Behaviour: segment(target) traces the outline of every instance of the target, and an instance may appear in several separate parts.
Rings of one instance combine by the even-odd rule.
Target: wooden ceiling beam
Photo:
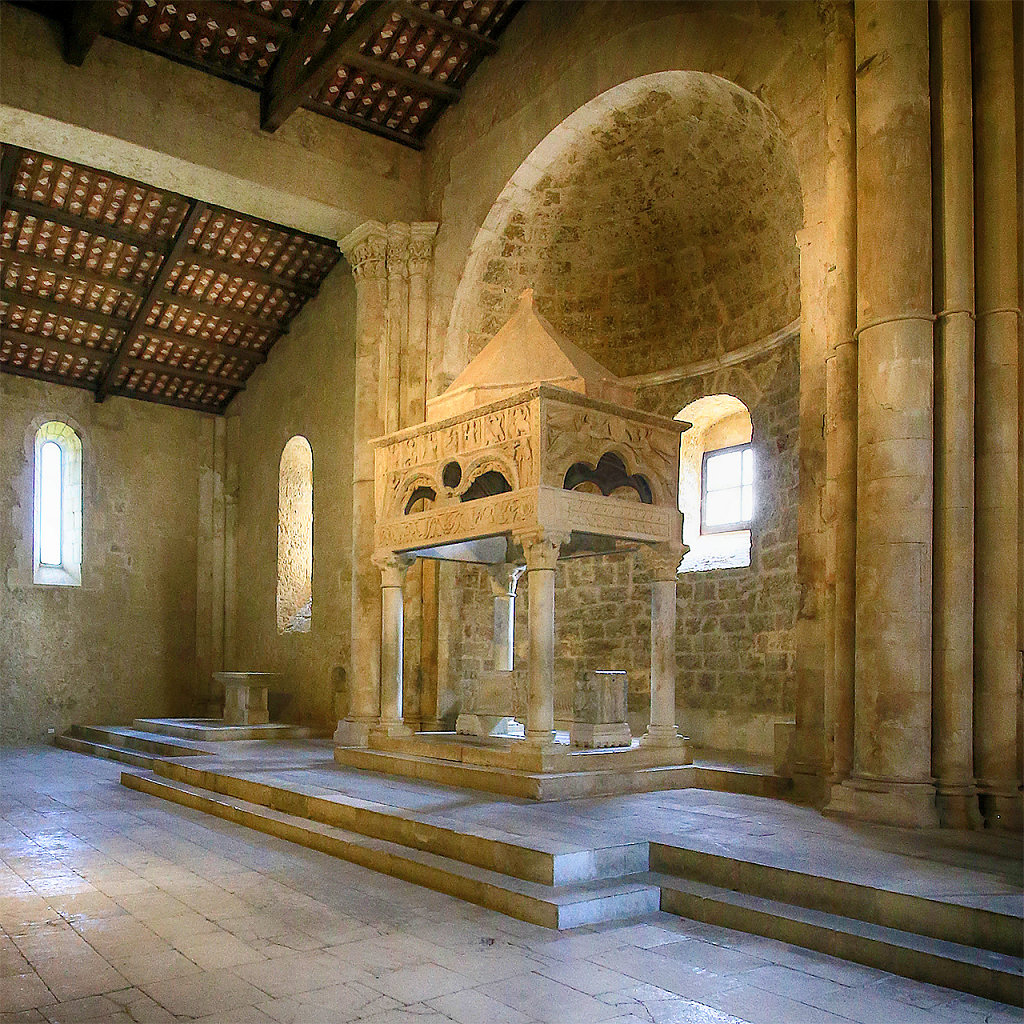
[[[8,288],[1,288],[0,293],[0,300],[12,304],[20,305],[26,308],[99,326],[105,329],[113,329],[124,332],[128,330],[132,321],[85,309],[66,302],[61,302]]]
[[[0,327],[0,338],[6,339],[16,344],[31,348],[42,348],[79,358],[83,357],[95,361],[107,362],[112,357],[110,352],[74,343],[66,340],[29,333],[5,327]]]
[[[442,82],[411,72],[396,64],[360,53],[354,52],[345,56],[341,63],[372,75],[377,78],[403,86],[413,93],[442,99],[451,103],[457,102],[462,96],[462,90]]]
[[[186,347],[190,347],[222,356],[226,358],[243,359],[252,364],[260,364],[266,361],[266,355],[263,351],[236,346],[153,327],[142,327],[139,332],[139,337],[148,337],[158,341],[165,341]]]
[[[337,21],[324,43],[324,31],[336,7],[335,3],[321,3],[314,6],[272,68],[261,96],[261,129],[272,133],[299,107],[315,96],[351,53],[356,53],[360,44],[381,29],[393,12],[394,4],[367,0],[348,21]]]
[[[129,388],[119,387],[110,389],[109,395],[156,403],[176,408],[181,408],[213,415],[221,415],[221,409],[217,406],[213,406],[190,401],[186,399],[178,399],[136,391]]]
[[[465,42],[476,49],[488,55],[496,53],[498,49],[497,42],[481,33],[456,24],[443,16],[427,10],[412,2],[401,2],[396,5],[396,12],[409,21],[431,28]]]
[[[24,253],[9,249],[0,249],[0,261],[21,266],[29,266],[45,273],[52,273],[58,277],[64,277],[90,284],[113,288],[125,293],[137,296],[145,294],[146,289],[145,285],[99,274],[84,267],[70,267],[58,261],[30,253]]]
[[[77,0],[67,5],[68,10],[63,25],[63,52],[65,62],[75,66],[82,66],[94,42],[108,21],[113,5],[101,0]]]
[[[310,101],[303,106],[307,109],[345,124],[351,125],[417,150],[423,150],[424,142],[417,137],[348,113],[347,111],[314,101]]]
[[[186,263],[201,268],[209,269],[258,284],[264,284],[295,293],[307,298],[315,296],[318,292],[318,288],[304,283],[283,278],[248,263],[233,261],[210,256],[193,250],[183,257]]]
[[[2,157],[0,161],[0,194],[5,196],[12,192],[14,176],[24,151],[19,147],[4,143]]]
[[[179,1],[178,6],[182,12],[191,11],[204,20],[214,20],[220,27],[232,26],[241,31],[271,37],[275,42],[290,36],[294,30],[290,23],[277,21],[264,15],[248,6],[238,5],[217,0],[201,0],[190,2]]]
[[[96,402],[102,402],[114,382],[137,337],[144,327],[146,318],[152,307],[154,300],[164,289],[177,262],[186,251],[193,232],[207,208],[205,204],[191,200],[188,213],[182,221],[174,238],[169,251],[154,279],[147,294],[142,300],[133,321],[123,337],[96,391]]]
[[[236,309],[214,303],[204,302],[166,290],[162,290],[152,295],[152,301],[175,306],[184,311],[204,316],[227,320],[235,324],[275,335],[288,333],[287,325],[252,317]]]
[[[113,239],[137,247],[142,251],[164,254],[170,251],[173,242],[149,238],[108,224],[72,214],[65,211],[52,208],[45,204],[12,196],[6,191],[2,199],[2,207],[91,234]]]
[[[94,392],[96,387],[95,382],[65,377],[58,374],[16,366],[6,363],[0,363],[0,371],[15,375],[60,385],[73,387]]]
[[[245,382],[230,378],[155,361],[131,357],[123,360],[123,365],[135,369],[208,384],[230,387],[237,390],[245,390]]]

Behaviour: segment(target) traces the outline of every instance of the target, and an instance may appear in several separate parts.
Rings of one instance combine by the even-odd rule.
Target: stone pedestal
[[[606,670],[596,670],[577,682],[574,692],[573,709],[573,721],[570,732],[570,742],[573,747],[586,748],[629,747],[633,738],[626,720],[627,704],[627,676],[624,671]]]
[[[281,679],[278,674],[259,672],[217,672],[212,675],[215,681],[223,685],[225,694],[223,719],[226,723],[232,725],[265,725],[269,723],[268,699],[268,690]]]
[[[506,670],[496,670],[481,673],[472,683],[464,711],[457,717],[456,730],[458,734],[482,737],[491,736],[515,737],[523,735],[523,726],[515,719],[524,715],[526,706],[525,695],[525,681],[521,672]]]

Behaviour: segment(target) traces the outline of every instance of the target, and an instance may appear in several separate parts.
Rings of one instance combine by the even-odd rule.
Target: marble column
[[[928,5],[862,0],[855,6],[857,179],[858,408],[854,766],[848,781],[848,813],[867,819],[903,825],[937,825],[931,753],[933,349]]]
[[[826,275],[826,403],[825,426],[826,466],[826,616],[827,620],[824,717],[825,763],[833,786],[848,777],[853,763],[855,590],[856,542],[857,379],[856,308],[856,225],[855,52],[852,2],[835,2],[826,7],[826,213],[828,257]]]
[[[403,582],[413,559],[401,555],[388,554],[374,559],[381,573],[382,610],[381,629],[381,666],[380,717],[373,733],[390,737],[410,735],[412,731],[403,724],[404,613],[403,606]]]
[[[931,5],[932,111],[934,212],[935,393],[935,464],[932,742],[939,817],[944,827],[975,828],[980,822],[973,770],[974,458],[968,439],[974,436],[974,270],[973,147],[970,28],[970,6],[967,0],[941,0]]]
[[[529,630],[529,672],[526,735],[527,742],[538,745],[546,745],[554,742],[554,648],[555,626],[555,572],[561,544],[569,541],[567,535],[538,530],[515,538],[523,547],[527,567]]]
[[[676,724],[676,656],[675,649],[677,572],[684,551],[681,546],[668,545],[644,549],[641,556],[651,575],[651,665],[650,688],[650,723],[641,743],[648,746],[667,747],[683,746]]]
[[[493,669],[501,671],[511,671],[514,667],[514,640],[515,606],[518,581],[524,569],[520,567],[502,564],[490,567],[489,576],[493,598]]]
[[[386,300],[386,227],[372,220],[359,227],[340,243],[356,280],[356,337],[353,436],[352,538],[351,561],[351,649],[349,674],[350,708],[347,718],[338,724],[334,740],[341,745],[366,745],[371,725],[377,721],[379,713],[380,657],[380,591],[378,575],[372,564],[375,509],[373,453],[368,441],[383,433],[378,393]]]
[[[1018,295],[1018,188],[1014,109],[1015,103],[1012,4],[994,0],[971,6],[974,51],[976,345],[975,497],[974,766],[982,812],[989,826],[1020,829],[1022,820],[1017,735],[1020,639],[1017,634],[1018,584],[1016,569],[1021,526],[1018,517],[1018,458],[1020,345]]]

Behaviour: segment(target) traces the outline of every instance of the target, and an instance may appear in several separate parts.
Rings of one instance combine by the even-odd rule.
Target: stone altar
[[[627,675],[625,671],[605,670],[595,670],[575,683],[573,704],[573,721],[570,731],[570,744],[575,747],[600,749],[607,748],[629,747],[633,741],[627,719]]]
[[[230,725],[265,725],[269,723],[268,692],[281,678],[280,674],[264,672],[242,672],[221,671],[213,673],[214,680],[223,685],[225,694],[223,720]]]

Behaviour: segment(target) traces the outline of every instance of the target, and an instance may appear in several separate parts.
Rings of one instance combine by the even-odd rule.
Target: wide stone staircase
[[[820,864],[805,872],[774,861],[770,850],[757,857],[723,854],[678,836],[623,843],[565,841],[517,834],[433,812],[411,810],[356,797],[296,778],[265,780],[209,757],[210,747],[135,728],[88,728],[60,738],[60,745],[125,762],[133,767],[120,775],[125,786],[545,927],[561,929],[636,918],[657,910],[790,943],[919,980],[1018,1005],[1024,1004],[1024,931],[1019,911],[1006,913],[952,898],[897,891],[899,878],[881,877],[867,885]]]

